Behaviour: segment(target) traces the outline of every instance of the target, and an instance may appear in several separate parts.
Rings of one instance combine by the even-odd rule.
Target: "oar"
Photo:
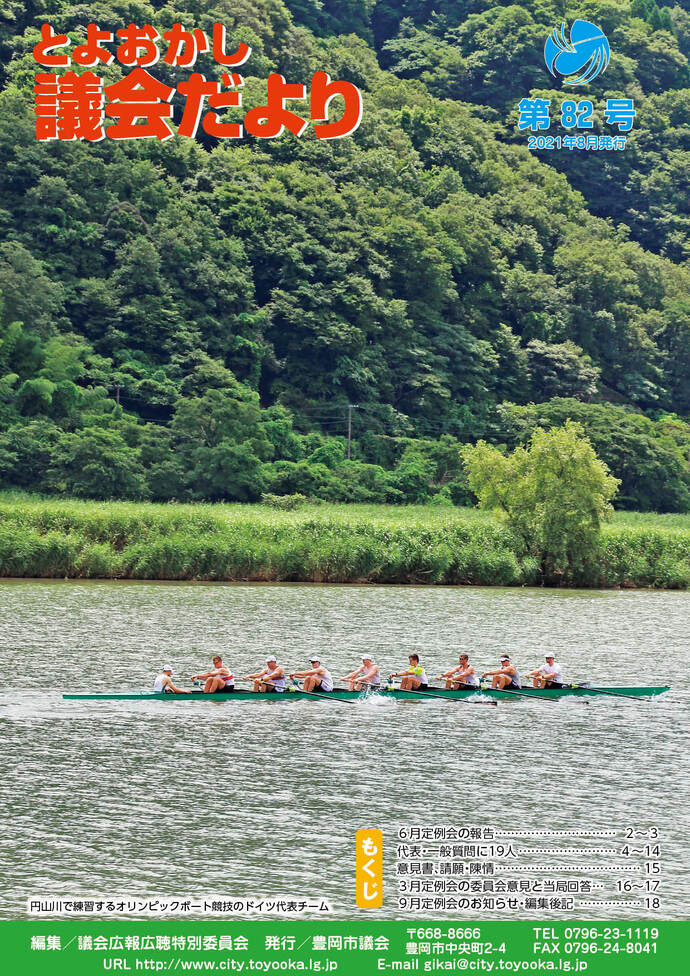
[[[325,700],[337,702],[348,705],[356,705],[356,700],[344,699],[328,694],[309,692],[302,687],[300,687],[297,681],[293,681],[294,688],[303,694]]]
[[[252,684],[256,680],[263,684],[270,685],[274,687],[276,686],[276,682],[271,681],[264,678],[253,679],[253,678],[244,679],[236,678],[234,681],[248,684]]]
[[[386,691],[386,687],[383,683],[375,684],[371,682],[361,681],[357,679],[353,679],[355,683],[363,687],[372,689],[376,692],[384,693]],[[349,688],[336,689],[338,690],[349,691]],[[352,689],[353,692],[361,689]],[[344,681],[349,679],[338,679]]]
[[[333,698],[327,694],[323,694],[308,692],[299,686],[297,682],[293,680],[293,688],[287,688],[286,691],[297,690],[306,695],[327,700],[337,701],[344,704],[351,705],[357,704],[354,700],[341,699],[334,696]],[[261,679],[262,683],[275,686],[274,682],[267,680]],[[238,680],[247,682],[254,679],[236,679]]]
[[[415,694],[422,696],[438,698],[443,700],[460,701],[467,701],[472,704],[482,704],[497,705],[497,701],[493,700],[478,701],[473,699],[453,698],[436,694],[405,689],[406,693]],[[375,685],[369,682],[358,682],[362,685],[376,689],[385,693],[386,686],[381,684]],[[477,694],[481,694],[481,690],[480,686],[475,686],[465,685],[462,690],[469,690]]]
[[[551,702],[555,701],[556,699],[543,695],[537,694],[533,692],[519,691],[494,688],[484,685],[480,686],[482,690],[496,692],[501,694],[512,695],[520,697],[533,698],[538,698],[543,700],[547,700]]]
[[[627,695],[622,693],[609,691],[591,687],[588,685],[570,684],[565,687],[573,689],[579,689],[586,690],[587,694],[601,694],[613,697],[629,699],[635,701],[645,700],[637,696]]]
[[[456,690],[456,688],[445,689],[454,691],[457,690],[462,690],[477,691],[480,689],[480,685],[470,685],[459,681],[459,686]],[[444,680],[440,678],[434,680]]]
[[[366,687],[373,688],[379,691],[385,691],[385,687],[382,682],[378,684],[375,684],[371,682],[361,681],[354,679],[355,683]],[[350,690],[348,689],[342,689],[345,690]]]
[[[497,706],[497,700],[479,700],[471,698],[458,698],[439,695],[424,691],[420,691],[412,689],[398,689],[403,691],[407,694],[412,694],[425,697],[430,697],[446,701],[465,702],[469,704],[477,704]],[[481,695],[481,690],[477,689],[476,693]]]

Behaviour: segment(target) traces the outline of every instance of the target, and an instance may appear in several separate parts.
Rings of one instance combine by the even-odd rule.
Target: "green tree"
[[[5,433],[0,433],[0,483],[4,487],[21,488],[30,491],[42,491],[47,489],[46,480],[46,472],[52,460],[55,447],[61,436],[61,431],[52,421],[42,417],[11,426]]]
[[[436,467],[434,460],[425,456],[420,452],[411,447],[407,448],[397,466],[390,476],[390,483],[392,488],[399,493],[402,501],[412,504],[420,504],[426,502],[430,495],[430,486]]]
[[[285,460],[280,460],[264,466],[264,473],[267,485],[267,489],[270,493],[282,495],[300,494],[328,499],[334,499],[337,483],[332,472],[323,464],[311,464],[305,461],[294,462]]]
[[[47,274],[43,263],[35,258],[31,252],[21,244],[7,242],[0,245],[0,288],[4,301],[4,312],[7,322],[20,321],[40,335],[47,336],[55,329],[55,324],[62,311],[64,291],[63,285],[58,281],[53,281]]]
[[[144,470],[139,457],[138,451],[128,446],[124,439],[115,431],[96,428],[88,428],[72,434],[64,434],[56,445],[46,479],[56,491],[87,498],[121,498],[144,499],[148,494]]]
[[[200,446],[191,453],[191,469],[188,474],[188,482],[191,496],[196,499],[216,501],[221,500],[228,500],[245,502],[258,500],[265,488],[261,461],[254,452],[250,442],[237,443],[227,440],[223,440],[212,448]]]
[[[210,389],[203,397],[187,398],[179,401],[171,426],[175,454],[183,466],[185,484],[189,496],[196,499],[248,501],[258,499],[265,488],[262,464],[273,456],[273,447],[262,426],[258,397],[236,382],[234,391],[241,399],[224,389]]]
[[[269,460],[273,454],[273,448],[262,427],[261,412],[257,396],[245,388],[241,388],[241,399],[224,390],[210,390],[201,397],[179,400],[171,426],[177,449],[183,456],[199,446],[213,448],[224,441],[249,442],[255,454],[262,460]]]
[[[138,430],[138,446],[140,458],[146,472],[146,480],[152,499],[166,501],[185,495],[185,471],[181,460],[174,451],[172,433],[167,428],[153,424],[147,424]]]
[[[323,464],[332,469],[337,468],[341,463],[345,461],[346,453],[345,443],[344,439],[340,438],[331,437],[310,454],[307,460],[311,464]]]
[[[525,445],[537,427],[549,428],[560,427],[570,419],[582,425],[597,454],[620,481],[620,487],[616,499],[616,508],[661,512],[684,512],[690,510],[690,427],[677,418],[655,420],[622,406],[598,403],[584,403],[568,398],[555,398],[549,402],[524,406],[503,404],[497,409],[492,427],[493,441],[511,446]]]
[[[598,459],[581,426],[569,421],[563,427],[547,431],[537,428],[526,448],[518,447],[509,456],[483,441],[463,449],[470,487],[479,500],[480,507],[496,512],[523,541],[526,552],[539,560],[544,582],[575,581],[587,579],[597,555],[601,526],[612,510],[610,503],[616,492],[619,481],[610,475],[605,464]]]
[[[48,412],[52,404],[52,399],[57,385],[46,378],[38,377],[24,382],[19,389],[17,395],[17,403],[21,412],[27,415],[34,415]]]
[[[529,342],[526,348],[527,352],[529,374],[533,397],[539,401],[549,399],[555,396],[572,396],[583,399],[591,396],[596,392],[599,369],[594,366],[590,357],[571,341],[551,345],[535,339]]]
[[[666,377],[673,404],[679,413],[690,417],[690,381],[689,377],[690,351],[690,299],[684,298],[670,303],[664,314],[665,323],[659,334],[659,343],[666,353]]]

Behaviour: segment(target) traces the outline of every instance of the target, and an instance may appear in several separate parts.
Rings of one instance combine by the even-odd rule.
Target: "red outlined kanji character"
[[[39,74],[35,74],[34,99],[34,107],[36,118],[36,137],[38,141],[50,141],[58,138],[57,119],[57,107],[59,94],[58,83],[58,76],[53,74]]]
[[[203,108],[204,98],[208,97],[208,103],[211,108],[222,109],[241,106],[241,93],[236,91],[220,93],[220,82],[207,81],[202,73],[193,73],[188,80],[180,83],[176,88],[186,99],[183,115],[178,130],[179,135],[195,137]],[[220,122],[218,113],[209,111],[203,116],[202,127],[207,134],[220,138],[242,138],[243,126],[239,123]],[[223,74],[223,84],[227,87],[240,87],[243,83],[242,76],[235,74]]]
[[[136,67],[121,80],[106,87],[105,92],[108,100],[117,104],[106,104],[105,114],[120,120],[106,130],[107,138],[118,139],[131,139],[154,138],[164,141],[171,137],[174,133],[165,120],[172,118],[172,107],[169,103],[175,90],[159,81],[142,68]],[[137,124],[137,120],[143,120],[144,124]]]
[[[35,96],[36,136],[38,141],[62,140],[69,141],[80,139],[97,142],[106,137],[103,125],[104,111],[103,79],[88,71],[79,75],[71,71],[62,76],[51,74],[36,74],[34,90]]]
[[[67,54],[51,55],[46,52],[66,46],[70,43],[67,34],[55,34],[51,25],[44,23],[41,27],[41,41],[33,47],[33,56],[35,61],[43,66],[52,67],[64,67],[70,64],[70,58]]]
[[[161,55],[156,42],[161,39],[159,32],[153,27],[147,24],[140,28],[133,23],[124,28],[118,29],[116,33],[118,37],[123,38],[123,43],[117,48],[117,59],[124,65],[128,67],[139,66],[143,68],[150,67],[156,64]]]
[[[273,73],[268,76],[267,89],[268,93],[267,104],[250,110],[245,117],[244,122],[247,132],[258,138],[273,138],[281,135],[286,127],[297,137],[301,136],[309,122],[287,110],[284,103],[289,99],[303,99],[307,96],[305,86],[300,84],[287,84],[283,75]]]
[[[208,52],[209,48],[208,38],[204,31],[199,28],[194,28],[193,32],[185,31],[180,23],[174,23],[172,29],[163,33],[163,39],[169,43],[163,60],[168,64],[173,66],[190,67],[196,63],[198,54]]]
[[[213,26],[212,41],[212,54],[215,61],[224,66],[233,67],[237,67],[241,65],[249,58],[252,48],[243,43],[240,43],[236,52],[232,55],[225,54],[226,38],[226,29],[224,25],[216,22]]]
[[[323,122],[327,124],[314,124],[314,132],[318,139],[332,139],[341,138],[354,132],[360,125],[363,107],[361,91],[354,84],[344,81],[332,81],[326,72],[316,72],[312,77],[310,92],[311,117],[314,122]],[[345,109],[341,118],[334,122],[328,122],[330,101],[338,95],[344,97]]]
[[[84,67],[93,67],[99,62],[105,65],[112,64],[115,54],[100,46],[100,42],[112,42],[114,38],[112,31],[100,30],[96,24],[88,24],[87,29],[87,35],[86,42],[74,48],[72,55],[74,62]]]

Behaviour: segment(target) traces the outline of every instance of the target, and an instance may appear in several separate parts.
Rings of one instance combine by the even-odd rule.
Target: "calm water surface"
[[[320,896],[330,901],[338,918],[353,914],[353,832],[361,826],[382,826],[386,845],[386,896],[381,917],[400,917],[393,867],[394,828],[407,824],[489,825],[501,829],[598,829],[659,825],[663,850],[662,918],[687,918],[690,871],[687,854],[689,765],[688,629],[690,594],[641,592],[558,592],[521,589],[203,585],[115,582],[2,581],[0,585],[0,783],[3,825],[0,835],[0,917],[21,916],[28,896]],[[363,649],[369,649],[384,669],[401,670],[412,650],[420,653],[430,676],[448,668],[464,648],[480,671],[495,666],[500,652],[509,649],[522,673],[540,663],[545,649],[556,649],[568,679],[607,684],[672,684],[673,692],[649,703],[610,699],[505,702],[494,708],[444,702],[367,702],[351,707],[316,701],[264,703],[65,702],[61,692],[148,689],[162,663],[170,662],[183,685],[219,651],[238,675],[259,668],[270,650],[291,668],[304,667],[310,653],[317,650],[337,678],[355,667]],[[611,906],[580,914],[590,918],[652,918],[652,913]],[[598,862],[624,864],[623,858],[602,857]]]

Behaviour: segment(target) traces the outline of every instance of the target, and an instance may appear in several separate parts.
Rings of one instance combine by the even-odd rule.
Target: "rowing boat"
[[[196,690],[188,694],[178,694],[149,692],[78,694],[63,694],[63,700],[144,700],[189,701],[210,700],[230,702],[237,701],[272,701],[317,700],[317,696],[295,689],[289,689],[282,693],[265,693],[241,690],[230,693],[215,693],[207,694]],[[528,698],[533,695],[538,698],[561,698],[597,695],[627,696],[638,698],[646,698],[659,695],[669,690],[669,686],[631,687],[578,686],[570,688],[555,689],[551,688],[522,688],[519,698]],[[467,698],[477,695],[506,700],[517,700],[515,695],[494,689],[468,690],[450,690],[433,688],[433,696],[443,698]],[[321,693],[318,697],[325,699],[336,698],[344,700],[354,700],[372,697],[372,693],[336,689],[329,693]],[[398,689],[384,688],[374,693],[377,697],[406,700],[422,700],[418,694]]]

